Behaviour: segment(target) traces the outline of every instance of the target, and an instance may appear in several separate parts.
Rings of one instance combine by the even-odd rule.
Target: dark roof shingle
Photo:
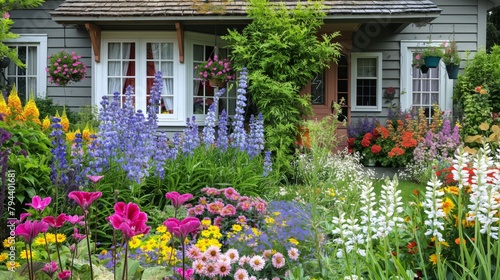
[[[238,16],[242,17],[246,16],[246,9],[247,1],[241,1],[237,0],[233,1],[224,0],[216,1],[210,0],[206,2],[202,0],[187,1],[181,0],[67,0],[52,12],[52,16],[60,18],[69,17],[76,18],[74,17],[90,18],[97,17],[101,18],[134,17],[198,17],[219,15],[226,16]],[[328,16],[337,15],[394,15],[439,13],[442,11],[434,3],[429,0],[374,0],[370,1],[362,0],[357,0],[345,1],[339,0],[337,1],[323,1],[325,11]],[[299,1],[284,1],[288,7],[295,7]]]

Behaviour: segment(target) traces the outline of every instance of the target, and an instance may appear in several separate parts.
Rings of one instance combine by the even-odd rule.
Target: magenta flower
[[[30,214],[32,213],[26,212],[28,213],[23,213],[21,214],[19,219],[17,220],[12,221],[14,222],[9,221],[7,222],[12,224],[13,223],[17,225],[23,223],[26,218],[32,215]]]
[[[34,220],[36,221],[27,221],[17,226],[15,230],[15,235],[20,236],[24,239],[26,243],[32,243],[33,239],[40,233],[42,232],[46,232],[48,228],[48,224],[42,221],[38,221]]]
[[[51,201],[51,197],[47,197],[43,199],[42,199],[37,195],[32,198],[32,202],[30,203],[26,203],[27,206],[29,206],[38,211],[43,211],[45,207],[49,205]]]
[[[66,280],[70,279],[71,275],[71,271],[67,270],[66,270],[62,271],[63,272],[57,274],[58,278],[61,280]]]
[[[115,214],[111,215],[108,220],[115,229],[119,230],[129,239],[136,235],[141,234],[146,234],[150,231],[150,227],[145,225],[148,219],[146,212],[141,212],[138,205],[130,202],[126,204],[122,202],[115,203]]]
[[[74,216],[68,215],[66,217],[66,221],[72,224],[76,224],[77,223],[81,225],[85,224],[83,222],[84,216],[72,215]]]
[[[74,234],[73,232],[72,237],[78,242],[79,242],[85,238],[87,236],[85,235],[80,234],[77,228],[75,226],[74,230]]]
[[[40,269],[44,272],[52,279],[53,276],[56,271],[58,270],[58,266],[56,262],[52,261],[52,262],[45,264],[44,268]]]
[[[91,192],[77,191],[73,191],[68,194],[69,198],[74,200],[83,210],[88,210],[88,209],[93,202],[102,196],[102,192]]]
[[[182,241],[188,236],[188,234],[197,232],[201,225],[200,221],[197,218],[193,217],[188,217],[180,221],[174,218],[170,218],[165,221],[164,221],[163,225],[166,227],[169,232],[176,236]]]
[[[193,269],[190,268],[185,271],[184,270],[183,268],[177,268],[177,270],[176,270],[179,275],[181,275],[182,279],[190,279],[190,278],[193,274],[194,273]]]
[[[47,216],[42,219],[42,221],[47,223],[50,227],[55,228],[60,228],[65,223],[67,219],[67,215],[63,213],[56,218],[55,218],[52,216]]]
[[[175,192],[170,192],[165,195],[166,198],[171,200],[174,207],[175,208],[177,209],[187,201],[193,198],[193,195],[191,194],[184,194],[180,195],[179,193],[174,191]]]
[[[94,183],[96,183],[103,178],[105,177],[101,175],[102,176],[87,175],[86,177]]]

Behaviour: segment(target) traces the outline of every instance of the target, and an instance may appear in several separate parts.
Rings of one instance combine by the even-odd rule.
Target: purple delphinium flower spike
[[[271,171],[272,173],[272,166],[271,151],[265,151],[264,162],[264,171],[263,176],[266,177]]]
[[[154,164],[155,168],[154,174],[161,179],[165,178],[164,177],[165,172],[164,168],[165,162],[167,158],[167,153],[169,148],[168,145],[168,141],[165,132],[161,132],[159,136],[157,137],[156,146],[156,152],[153,157]]]
[[[161,103],[161,94],[163,90],[163,78],[162,73],[163,72],[159,71],[155,74],[153,85],[150,91],[150,97],[148,107],[147,109],[148,113],[148,119],[151,125],[156,125],[157,120],[158,118],[157,114],[159,113],[159,109],[158,109]]]
[[[75,134],[75,138],[73,141],[73,145],[71,146],[72,166],[74,170],[74,176],[75,182],[78,186],[83,185],[84,181],[84,154],[82,144],[82,135],[81,133],[77,133]]]
[[[244,128],[244,116],[247,98],[246,99],[247,76],[246,68],[242,68],[244,69],[240,72],[240,78],[237,91],[238,94],[237,99],[234,119],[233,126],[233,132],[230,137],[232,146],[238,148],[242,151],[246,150],[245,149],[246,141],[246,132]]]
[[[52,140],[52,150],[53,158],[51,162],[51,168],[52,170],[51,175],[51,179],[54,185],[66,184],[68,180],[67,174],[66,174],[68,167],[66,156],[66,151],[67,149],[66,144],[65,135],[62,129],[62,125],[60,124],[61,118],[53,117],[51,127],[52,131],[49,136]]]

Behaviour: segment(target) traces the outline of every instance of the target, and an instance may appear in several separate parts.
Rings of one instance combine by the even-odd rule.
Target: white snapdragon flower
[[[385,184],[382,185],[382,189],[379,202],[380,207],[378,212],[380,215],[376,220],[376,236],[379,238],[385,238],[395,227],[399,227],[403,225],[404,219],[400,216],[403,211],[401,194],[401,190],[396,190],[396,186],[399,184],[396,178],[392,180],[388,180]]]
[[[431,236],[436,238],[440,242],[444,241],[443,234],[439,231],[444,231],[444,223],[443,219],[446,215],[442,208],[442,201],[441,197],[444,196],[444,192],[440,191],[442,184],[436,177],[434,174],[431,179],[428,183],[426,189],[425,199],[422,203],[424,208],[424,212],[427,214],[427,218],[424,223],[427,227],[427,231],[425,233],[426,236]]]

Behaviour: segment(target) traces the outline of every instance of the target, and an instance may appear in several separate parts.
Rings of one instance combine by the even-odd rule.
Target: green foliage
[[[151,204],[163,209],[167,202],[164,196],[166,192],[175,191],[182,193],[190,193],[196,196],[201,194],[200,190],[205,187],[225,188],[230,186],[236,189],[241,195],[256,196],[264,196],[270,189],[275,180],[276,173],[271,172],[267,177],[263,177],[263,157],[259,155],[251,159],[246,152],[233,148],[229,148],[225,152],[218,149],[206,149],[204,145],[194,149],[194,153],[190,155],[180,155],[175,159],[166,160],[165,169],[165,178],[160,181],[157,177],[151,176],[147,179],[147,184],[143,188],[147,194],[154,194]]]
[[[459,109],[463,111],[466,110],[466,106],[471,105],[471,103],[465,105],[467,96],[478,86],[481,86],[488,89],[488,95],[482,103],[477,105],[481,109],[478,111],[487,111],[490,106],[492,108],[487,113],[496,113],[500,112],[500,69],[498,66],[500,63],[500,46],[492,47],[491,54],[487,54],[485,50],[481,50],[476,53],[472,59],[468,60],[464,75],[460,76],[454,90],[453,101],[459,105]],[[463,112],[464,116],[467,117],[465,112]],[[476,125],[480,124],[482,121],[476,124]]]
[[[322,25],[324,15],[319,4],[303,6],[299,4],[295,9],[287,9],[283,4],[271,3],[267,0],[249,0],[248,16],[253,20],[242,32],[231,30],[224,38],[232,49],[232,59],[237,67],[247,67],[249,74],[249,87],[250,97],[259,111],[263,113],[266,124],[266,139],[268,147],[276,156],[275,168],[287,171],[291,158],[292,146],[298,132],[297,127],[301,120],[302,116],[309,114],[311,110],[308,98],[299,94],[300,90],[318,73],[328,66],[331,61],[337,59],[340,54],[340,44],[331,42],[338,34],[323,35],[319,41],[317,35],[318,28]]]
[[[94,127],[94,128],[99,126],[99,122],[97,118],[98,111],[97,107],[93,106],[84,106],[77,112],[70,110],[65,110],[70,123],[70,129],[73,130],[79,129],[82,131],[88,123],[90,128]],[[42,120],[47,116],[50,118],[54,117],[57,113],[62,114],[64,107],[60,105],[54,104],[53,99],[49,98],[36,98],[35,102],[39,110],[40,116],[40,120]]]

